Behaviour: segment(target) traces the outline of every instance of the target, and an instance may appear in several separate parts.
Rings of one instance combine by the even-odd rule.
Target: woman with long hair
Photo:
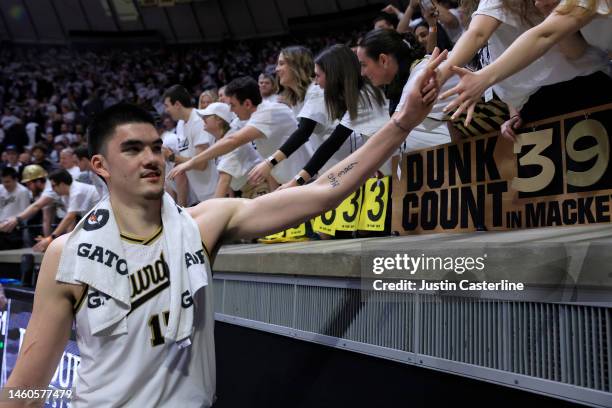
[[[479,100],[486,89],[518,73],[537,61],[555,45],[570,41],[577,45],[572,49],[577,50],[577,55],[569,55],[572,59],[581,55],[588,49],[585,45],[589,44],[600,49],[609,55],[612,51],[612,0],[566,0],[553,10],[543,22],[525,32],[491,64],[476,73],[456,68],[461,76],[460,84],[450,92],[441,96],[446,97],[456,93],[460,95],[447,107],[451,109],[458,108],[458,114]],[[595,87],[596,92],[588,93],[593,105],[610,102],[612,95],[612,80],[600,74]],[[510,136],[514,133],[511,128],[521,126],[517,118],[511,123]],[[536,0],[534,4],[548,3]],[[603,101],[596,96],[604,96]]]
[[[428,59],[420,46],[412,36],[405,38],[403,34],[388,30],[374,30],[366,34],[360,41],[357,54],[361,67],[361,73],[377,86],[385,87],[394,112],[400,110],[403,105],[404,91],[410,88],[410,81],[418,75],[416,74],[427,67]],[[436,102],[427,118],[411,132],[402,148],[406,151],[416,150],[450,142],[450,133],[443,112],[443,104]],[[452,80],[447,86],[453,85]]]
[[[598,77],[597,72],[605,69],[608,63],[606,57],[592,50],[569,62],[567,55],[575,56],[575,42],[567,41],[562,48],[552,49],[524,70],[493,86],[492,90],[509,108],[514,120],[521,117],[526,122],[533,121],[556,114],[562,114],[569,107],[567,95],[548,99],[544,107],[536,94],[547,90],[541,88],[569,81],[575,78],[591,76]],[[471,60],[478,50],[488,44],[489,63],[496,61],[519,36],[541,22],[545,17],[532,1],[516,0],[465,0],[461,3],[467,10],[474,9],[469,27],[459,39],[448,59],[439,69],[439,82],[443,83],[457,72],[452,66],[462,67]],[[472,118],[473,106],[467,112],[466,126]],[[492,98],[492,93],[486,93],[485,100]],[[578,102],[572,94],[572,102]],[[458,117],[457,112],[452,118]]]
[[[359,64],[353,51],[345,45],[334,45],[323,51],[315,61],[315,75],[316,87],[322,90],[315,109],[336,124],[330,136],[323,139],[311,159],[293,181],[286,183],[285,187],[302,184],[312,178],[323,168],[327,168],[340,161],[355,149],[359,137],[368,137],[377,131],[389,118],[386,109],[386,101],[381,91],[360,75]],[[307,141],[301,134],[293,134],[272,157],[277,161],[289,156]],[[256,182],[265,176],[270,166],[263,163],[251,172],[250,180]],[[357,136],[356,140],[347,144],[347,140],[354,132]]]

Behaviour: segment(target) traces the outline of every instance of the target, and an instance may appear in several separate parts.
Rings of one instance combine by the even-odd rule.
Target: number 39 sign
[[[471,139],[407,154],[400,160],[402,179],[393,178],[393,220],[392,229],[402,234],[449,231],[471,231],[477,229],[500,230],[549,226],[579,225],[610,222],[612,214],[612,164],[610,158],[612,140],[612,104],[536,123],[524,129],[514,144],[496,134]]]

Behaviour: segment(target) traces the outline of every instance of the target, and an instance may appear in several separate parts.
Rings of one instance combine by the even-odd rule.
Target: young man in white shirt
[[[211,134],[205,131],[203,121],[194,109],[191,97],[185,88],[179,85],[174,85],[166,90],[163,96],[165,110],[175,121],[184,120],[182,144],[178,155],[168,149],[164,149],[164,154],[167,160],[178,165],[187,161],[209,148],[216,141]],[[214,160],[205,160],[192,167],[186,174],[191,188],[200,203],[214,196],[218,178],[218,174]]]
[[[284,104],[271,102],[262,102],[257,82],[249,77],[242,77],[234,80],[226,86],[225,93],[229,99],[231,111],[235,113],[239,120],[247,121],[243,128],[217,142],[214,146],[177,166],[171,171],[169,177],[171,178],[197,167],[202,163],[228,153],[244,144],[254,142],[258,152],[263,157],[268,157],[271,164],[274,168],[271,173],[274,185],[269,187],[274,188],[291,180],[299,171],[309,158],[308,154],[304,146],[299,149],[289,158],[279,163],[271,156],[297,128],[297,121],[291,109]]]
[[[94,186],[76,181],[74,181],[68,170],[63,169],[56,170],[49,174],[48,178],[53,190],[61,199],[66,210],[66,215],[49,236],[40,238],[37,244],[32,248],[36,251],[44,252],[48,246],[54,239],[63,234],[72,230],[80,217],[93,208],[100,198]]]
[[[268,192],[267,183],[263,182],[255,186],[247,185],[248,175],[252,168],[262,161],[261,157],[254,148],[252,144],[247,143],[220,157],[217,166],[220,175],[215,195],[215,198],[232,197],[234,191],[240,191],[243,198],[253,198]],[[235,119],[227,104],[219,102],[211,103],[207,108],[197,111],[204,121],[209,132],[218,140],[229,136],[233,133],[240,130],[243,124],[240,120]]]
[[[22,185],[18,183],[18,173],[13,167],[5,167],[1,173],[2,184],[0,187],[0,222],[8,219],[17,215],[30,205],[30,193],[28,189]],[[0,249],[9,249],[20,248],[22,245],[21,231],[13,231],[8,233],[0,233]]]

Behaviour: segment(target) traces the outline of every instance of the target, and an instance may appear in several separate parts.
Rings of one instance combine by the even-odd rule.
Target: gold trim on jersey
[[[84,302],[85,298],[87,297],[89,286],[85,284],[81,297],[75,303],[73,307],[74,315],[76,315],[79,311]]]
[[[120,233],[120,237],[124,240],[131,243],[145,245],[149,245],[156,241],[156,239],[160,237],[162,233],[163,229],[163,225],[150,236],[151,237],[146,238],[138,237],[124,233]]]

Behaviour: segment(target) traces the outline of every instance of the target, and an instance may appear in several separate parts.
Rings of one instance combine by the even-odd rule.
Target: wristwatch
[[[278,164],[278,160],[272,155],[271,156],[267,158],[267,162],[273,167],[277,165]]]
[[[307,182],[306,181],[302,176],[298,175],[296,175],[294,179],[299,186],[303,185]]]

